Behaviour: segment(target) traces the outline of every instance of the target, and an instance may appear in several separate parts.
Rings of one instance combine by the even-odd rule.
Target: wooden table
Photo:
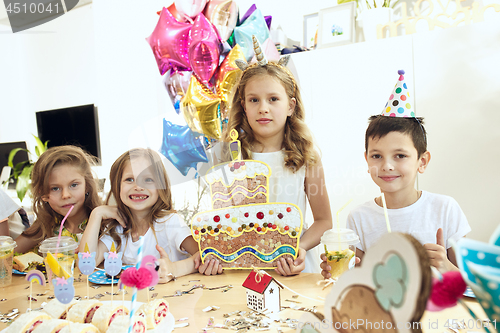
[[[198,274],[188,275],[166,284],[157,285],[150,295],[158,292],[157,298],[174,294],[178,290],[184,291],[189,289],[196,284],[203,284],[207,288],[214,288],[232,284],[233,288],[224,293],[221,289],[195,289],[193,294],[185,294],[181,296],[165,298],[170,304],[170,310],[176,320],[183,318],[188,318],[189,326],[185,328],[179,328],[175,331],[190,332],[200,332],[207,324],[211,316],[217,324],[223,324],[225,319],[223,315],[237,310],[250,311],[246,306],[246,289],[241,285],[250,271],[234,271],[226,270],[223,274],[215,276],[205,276]],[[290,277],[280,277],[272,271],[268,272],[281,283],[297,293],[312,298],[325,297],[333,287],[328,287],[324,290],[316,284],[322,277],[318,274],[303,273],[299,275]],[[23,314],[29,306],[28,296],[29,292],[28,283],[23,276],[13,275],[13,282],[10,286],[0,289],[0,299],[6,298],[8,300],[0,302],[0,312],[5,313],[16,307]],[[458,306],[439,312],[426,312],[421,321],[424,332],[453,332],[445,328],[445,324],[448,319],[463,320],[473,322],[472,318],[462,306]],[[281,292],[281,307],[289,307],[292,303],[285,300],[294,300],[302,303],[295,303],[299,306],[310,308],[317,305],[317,310],[322,313],[324,302],[320,300],[316,301],[302,297],[292,298],[293,292],[284,288]],[[34,283],[33,288],[33,295],[47,291],[44,296],[34,296],[38,301],[32,303],[33,308],[39,307],[53,292],[49,289]],[[82,275],[82,282],[74,282],[75,294],[83,297],[87,296],[86,277]],[[280,318],[288,318],[299,319],[304,312],[287,308],[279,313]],[[111,292],[111,286],[104,285],[95,290],[90,282],[90,296]],[[474,300],[469,300],[467,302],[482,319],[487,318],[478,303]],[[145,302],[147,298],[146,289],[138,292],[137,302]],[[283,332],[290,332],[294,330],[288,327],[284,323],[274,323],[275,326],[280,326]],[[201,311],[209,306],[219,306],[219,310],[207,312]],[[482,330],[470,327],[460,332],[476,332]],[[130,289],[125,299],[130,301],[131,295]],[[0,323],[0,331],[6,327],[6,323]],[[99,300],[110,300],[109,294]],[[121,295],[113,297],[117,301],[121,300]],[[228,332],[227,330],[215,329],[215,331]],[[276,328],[270,330],[276,332]]]

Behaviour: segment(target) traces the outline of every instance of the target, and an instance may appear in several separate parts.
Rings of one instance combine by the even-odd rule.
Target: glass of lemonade
[[[333,279],[336,279],[346,271],[353,268],[355,265],[355,255],[356,249],[355,245],[359,242],[359,237],[352,230],[343,228],[331,229],[326,231],[321,238],[321,242],[324,246],[328,264],[331,268],[330,272]]]
[[[13,261],[14,249],[17,245],[15,241],[11,237],[7,236],[0,236],[0,287],[4,287],[10,285],[12,281],[12,275]]]
[[[38,251],[43,255],[45,266],[46,266],[47,276],[50,285],[52,288],[52,279],[56,278],[56,274],[52,271],[47,261],[47,253],[50,252],[57,260],[62,269],[66,271],[70,276],[73,276],[75,261],[75,250],[78,246],[77,242],[72,238],[68,236],[62,236],[59,243],[58,248],[57,245],[58,237],[52,237],[44,240],[40,246]]]

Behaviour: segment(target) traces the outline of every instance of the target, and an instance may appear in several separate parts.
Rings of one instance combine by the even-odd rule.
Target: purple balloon
[[[244,23],[244,22],[257,8],[255,4],[253,4],[247,11],[240,20],[240,25]]]
[[[180,115],[180,109],[179,105],[182,98],[186,93],[192,75],[190,71],[177,71],[171,70],[165,77],[164,83],[165,87],[174,106],[176,113]]]
[[[216,30],[210,21],[209,22],[201,12],[194,22],[191,31],[191,37],[192,41],[189,50],[189,60],[191,67],[201,82],[207,85],[213,75],[219,64],[220,46],[220,39]]]
[[[265,16],[264,19],[265,17],[265,21],[267,26],[269,30],[271,30],[272,16]]]
[[[151,47],[157,63],[161,75],[165,74],[168,70],[174,66],[183,68],[190,69],[188,54],[189,46],[191,42],[190,32],[192,27],[190,23],[184,23],[178,22],[172,14],[164,7],[161,12],[157,25],[151,35],[146,39]]]
[[[192,132],[188,125],[182,126],[174,124],[164,119],[163,126],[163,140],[161,149],[161,153],[186,177],[191,167],[197,170],[197,164],[200,162],[208,162],[203,143],[200,138],[204,135]]]

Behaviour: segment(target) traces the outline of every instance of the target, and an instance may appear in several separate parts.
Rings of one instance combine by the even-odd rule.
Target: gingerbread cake
[[[231,136],[236,140],[231,143],[231,147],[236,146],[235,150],[231,148],[234,161],[213,166],[205,177],[210,189],[212,205],[212,210],[196,214],[191,221],[191,228],[194,239],[198,242],[202,261],[217,258],[226,269],[272,268],[277,266],[277,260],[281,258],[296,258],[298,254],[299,241],[302,230],[302,212],[295,204],[269,202],[269,178],[271,174],[271,169],[267,164],[260,161],[239,159],[239,143],[236,139],[237,135]]]

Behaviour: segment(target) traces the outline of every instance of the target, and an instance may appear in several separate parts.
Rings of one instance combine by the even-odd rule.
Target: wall
[[[430,167],[419,180],[422,189],[454,196],[463,208],[473,227],[472,238],[486,240],[497,223],[499,194],[497,190],[500,179],[495,169],[500,159],[497,147],[500,140],[496,131],[498,102],[495,97],[500,89],[498,66],[500,23],[479,23],[474,25],[327,49],[293,55],[291,65],[299,79],[307,111],[307,120],[322,151],[332,209],[334,213],[349,200],[354,200],[339,217],[343,225],[349,209],[375,196],[378,190],[369,177],[363,156],[365,131],[368,116],[380,112],[388,97],[397,77],[396,70],[403,68],[416,98],[416,114],[426,117],[432,156]],[[34,143],[29,133],[36,134],[35,111],[91,103],[98,105],[103,166],[96,169],[100,177],[107,177],[112,162],[129,147],[146,146],[159,150],[161,143],[163,117],[182,125],[183,119],[176,115],[165,90],[152,53],[145,40],[153,30],[158,19],[156,12],[165,4],[159,1],[146,2],[97,0],[93,4],[76,9],[58,19],[28,31],[16,34],[0,33],[0,48],[9,52],[0,52],[0,142],[27,140],[32,148]],[[174,190],[176,201],[181,204],[192,198],[193,182],[185,184],[177,170],[167,163],[172,181],[179,183]],[[281,18],[284,12],[273,7],[271,14]],[[267,5],[258,3],[265,15],[268,11]],[[246,12],[248,2],[241,1],[240,6]],[[318,10],[308,7],[304,14]]]

